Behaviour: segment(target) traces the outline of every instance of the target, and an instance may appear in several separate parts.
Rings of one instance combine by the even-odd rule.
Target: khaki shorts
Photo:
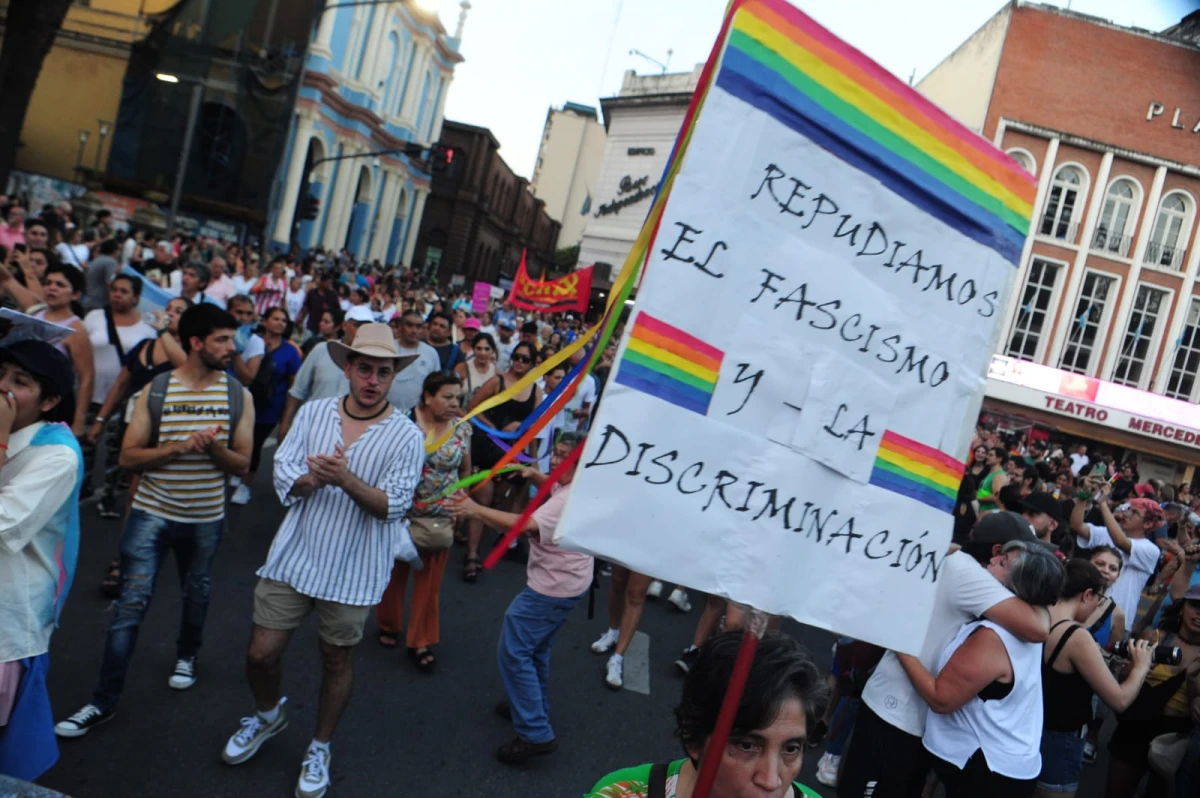
[[[290,631],[298,628],[315,608],[318,618],[320,639],[330,645],[342,647],[352,647],[362,639],[364,626],[371,607],[342,604],[313,598],[300,593],[285,583],[261,577],[254,591],[253,623],[263,628],[282,631]]]

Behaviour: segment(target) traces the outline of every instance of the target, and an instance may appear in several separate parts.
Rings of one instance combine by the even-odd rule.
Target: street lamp
[[[173,233],[181,197],[196,125],[205,85],[203,81],[189,77],[182,78],[170,73],[156,73],[156,80],[171,84],[187,83],[192,86],[188,115],[174,183],[172,191],[166,233],[168,237]]]
[[[90,131],[85,129],[80,129],[78,137],[79,145],[79,150],[77,156],[77,161],[75,167],[75,173],[78,175],[82,168],[82,160],[85,148],[90,136]]]
[[[99,139],[96,150],[93,173],[99,173],[101,156],[105,139],[109,134],[112,123],[105,120],[98,120]]]

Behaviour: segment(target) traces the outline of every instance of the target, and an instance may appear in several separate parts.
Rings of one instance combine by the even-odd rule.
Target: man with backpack
[[[141,621],[152,598],[163,548],[174,549],[182,579],[183,615],[177,646],[177,662],[168,683],[172,689],[184,690],[195,684],[195,663],[209,602],[211,567],[220,541],[225,513],[226,475],[246,473],[251,452],[254,411],[247,390],[225,372],[233,355],[237,319],[215,305],[202,304],[185,311],[177,327],[189,357],[182,367],[156,377],[138,397],[121,449],[120,466],[141,473],[120,545],[121,590],[108,631],[100,678],[91,702],[54,727],[60,737],[78,737],[111,718],[123,686]]]

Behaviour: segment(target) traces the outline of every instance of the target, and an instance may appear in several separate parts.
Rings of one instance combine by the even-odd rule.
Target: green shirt
[[[600,779],[585,798],[648,798],[649,790],[649,780],[652,764],[645,764],[612,772]],[[687,759],[680,759],[670,763],[667,769],[665,798],[675,798],[679,774]],[[820,798],[819,794],[798,783],[793,783],[795,795],[801,798]]]

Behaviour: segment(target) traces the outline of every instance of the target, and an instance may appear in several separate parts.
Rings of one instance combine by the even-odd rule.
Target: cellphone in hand
[[[26,243],[14,243],[13,248],[14,252],[20,252],[24,253],[28,251]]]

